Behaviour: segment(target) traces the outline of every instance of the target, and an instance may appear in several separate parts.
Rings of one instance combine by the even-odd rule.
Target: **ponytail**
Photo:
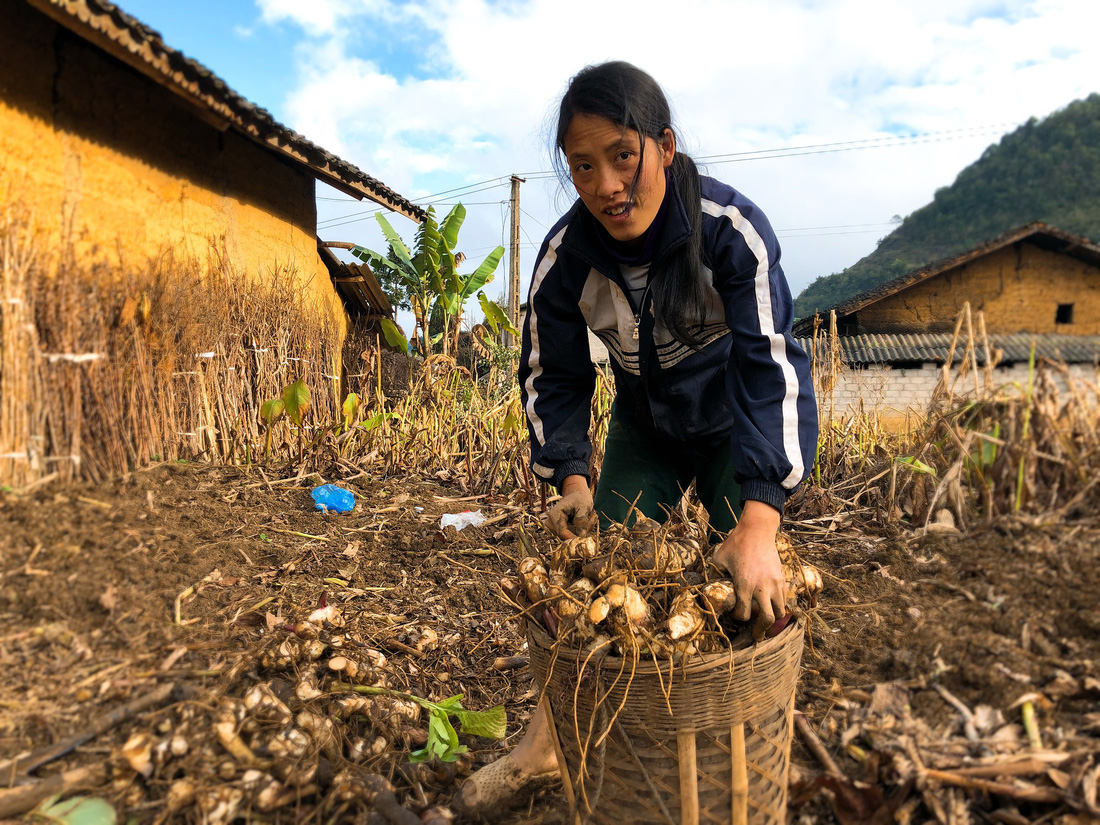
[[[655,317],[666,327],[675,340],[697,349],[702,343],[701,328],[705,320],[708,296],[702,261],[702,217],[700,177],[695,163],[689,156],[677,151],[670,168],[672,181],[684,206],[691,231],[687,241],[675,250],[657,273],[651,273],[651,292]]]

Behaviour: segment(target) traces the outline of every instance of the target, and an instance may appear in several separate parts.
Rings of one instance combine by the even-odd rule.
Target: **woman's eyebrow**
[[[598,154],[609,154],[617,152],[624,149],[635,152],[638,151],[638,143],[625,136],[620,137],[609,141],[598,150]],[[585,154],[578,151],[577,156],[582,156]]]
[[[616,152],[620,150],[625,149],[632,151],[638,151],[638,141],[632,140],[629,136],[623,135],[623,136],[610,140],[604,145],[595,151],[596,154],[606,154]],[[566,152],[566,156],[567,160],[571,161],[588,158],[592,153],[578,150],[573,152]]]

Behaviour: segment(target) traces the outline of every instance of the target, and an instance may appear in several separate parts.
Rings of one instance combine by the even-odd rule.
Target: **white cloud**
[[[1031,116],[1040,117],[1098,89],[1100,59],[1087,18],[1091,0],[741,0],[683,0],[675,4],[614,4],[580,0],[532,0],[510,3],[469,0],[412,4],[372,0],[258,0],[265,20],[298,24],[307,36],[298,52],[300,79],[281,111],[292,126],[412,198],[476,182],[549,167],[545,137],[546,121],[569,77],[585,64],[611,58],[628,59],[650,72],[666,88],[681,124],[682,145],[699,156],[872,139],[901,134],[953,132],[906,145],[714,165],[709,171],[737,186],[762,205],[780,231],[822,226],[830,229],[784,233],[785,263],[793,291],[860,258],[889,230],[888,219],[923,205],[1004,132]],[[463,237],[480,249],[501,242],[504,187],[461,197],[472,206]],[[557,213],[553,186],[533,179],[522,190],[524,228],[536,244]],[[347,239],[374,238],[373,220],[339,227]],[[329,216],[353,213],[356,205],[336,204]],[[529,272],[535,250],[523,249],[523,272]],[[391,49],[378,33],[384,29],[399,39]]]

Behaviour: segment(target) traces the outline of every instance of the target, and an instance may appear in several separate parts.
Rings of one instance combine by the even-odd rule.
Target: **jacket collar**
[[[613,279],[618,279],[620,267],[596,233],[601,230],[598,223],[579,198],[570,209],[571,215],[559,249],[559,254],[563,251],[574,254]],[[657,264],[672,250],[688,240],[691,234],[691,227],[678,189],[670,175],[669,182],[671,200],[650,265]]]

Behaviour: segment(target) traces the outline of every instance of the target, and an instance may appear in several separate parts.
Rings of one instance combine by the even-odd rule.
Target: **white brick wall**
[[[923,415],[943,374],[943,366],[927,363],[917,368],[895,368],[889,365],[869,365],[864,368],[844,367],[830,396],[819,393],[818,403],[822,419],[845,417],[862,412],[869,414],[876,413],[884,419],[900,420]],[[999,367],[994,370],[993,386],[1011,391],[1026,390],[1028,378],[1028,364],[1017,363],[1010,367]],[[1100,370],[1090,364],[1071,364],[1067,368],[1073,382],[1100,385]],[[609,356],[602,342],[589,330],[589,342],[593,363],[606,364]],[[970,396],[974,394],[974,378],[969,373],[965,380],[955,382],[955,395]],[[1066,380],[1060,372],[1051,371],[1063,400],[1068,390]],[[985,391],[985,371],[979,369],[979,387]],[[1088,402],[1096,404],[1098,393],[1091,391]],[[951,373],[952,380],[958,373],[957,365]]]
[[[878,412],[883,418],[900,418],[925,412],[934,390],[943,375],[942,366],[925,364],[918,368],[896,369],[888,365],[872,365],[859,369],[844,367],[830,396],[819,397],[818,402],[823,420],[831,416],[839,418],[854,414]],[[1028,381],[1028,364],[1018,363],[1012,366],[995,368],[992,386],[1010,392],[1024,392]],[[1066,368],[1075,384],[1090,383],[1095,386],[1100,380],[1100,372],[1092,364],[1073,364]],[[972,373],[954,384],[954,393],[960,396],[972,396],[974,392],[974,379]],[[1069,389],[1066,379],[1060,372],[1050,371],[1063,401]],[[985,390],[985,371],[979,370],[979,389]],[[1096,401],[1096,393],[1089,393],[1092,403]],[[952,379],[957,375],[957,370],[952,373]]]

